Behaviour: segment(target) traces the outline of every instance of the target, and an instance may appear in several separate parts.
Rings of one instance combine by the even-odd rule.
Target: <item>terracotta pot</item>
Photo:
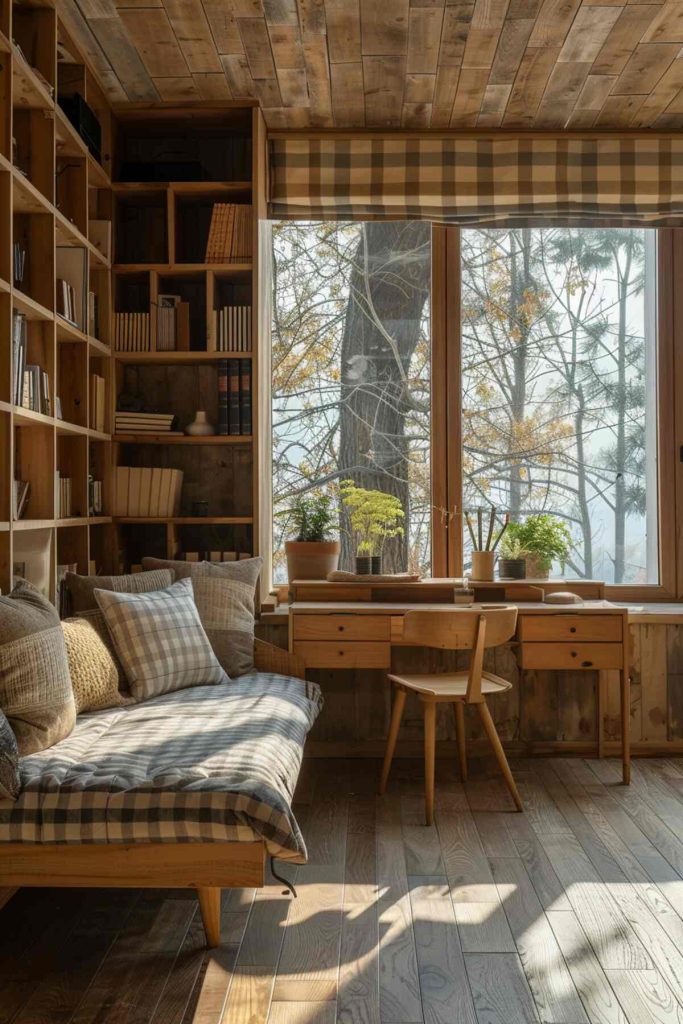
[[[472,551],[472,564],[471,575],[474,580],[485,581],[492,581],[494,577],[494,567],[496,555],[494,551],[490,550]]]
[[[541,565],[536,557],[532,555],[527,555],[526,560],[526,573],[528,579],[536,579],[545,580],[549,578],[549,569]]]
[[[340,541],[315,542],[297,541],[286,541],[285,546],[287,562],[288,578],[290,582],[297,580],[325,580],[329,573],[337,569],[340,551]]]

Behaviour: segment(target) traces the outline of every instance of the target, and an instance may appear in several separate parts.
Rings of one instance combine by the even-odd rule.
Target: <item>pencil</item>
[[[471,521],[469,512],[466,511],[465,514],[466,521],[472,541],[473,549],[477,551],[477,546],[475,537]]]
[[[485,550],[490,550],[491,543],[494,527],[496,516],[496,509],[494,505],[490,511],[489,518],[489,526]]]
[[[481,551],[483,548],[483,534],[482,523],[483,511],[481,507],[477,507],[477,526],[478,542],[478,546],[477,550]]]

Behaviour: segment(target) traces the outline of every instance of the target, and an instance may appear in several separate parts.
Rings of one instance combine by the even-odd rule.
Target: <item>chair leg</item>
[[[486,702],[483,701],[477,704],[481,719],[508,788],[518,811],[523,811],[523,805],[495,726]]]
[[[220,945],[221,921],[221,889],[217,887],[199,887],[198,894],[200,909],[208,948],[214,948]]]
[[[461,781],[464,782],[467,780],[467,762],[465,732],[465,710],[463,701],[455,701],[454,706],[457,744]]]
[[[379,793],[381,796],[385,792],[391,766],[395,750],[399,730],[406,700],[406,692],[402,689],[397,689],[396,691],[390,726],[387,741],[379,788]]]
[[[436,714],[436,703],[432,701],[424,701],[424,748],[425,770],[425,809],[426,825],[430,827],[433,823],[434,810],[435,764]]]

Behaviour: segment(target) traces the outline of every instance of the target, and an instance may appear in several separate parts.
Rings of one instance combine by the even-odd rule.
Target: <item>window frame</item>
[[[431,477],[432,497],[431,536],[432,578],[461,578],[463,560],[462,518],[454,513],[462,507],[462,413],[461,388],[448,385],[461,378],[460,295],[460,228],[432,223],[431,242],[431,427]],[[674,601],[683,597],[683,543],[678,542],[676,525],[679,507],[683,514],[683,446],[680,461],[676,455],[676,436],[683,421],[683,295],[676,292],[675,279],[683,281],[683,230],[657,229],[657,326],[658,492],[657,497],[659,580],[657,584],[627,585],[605,584],[606,596],[613,601],[636,602]],[[260,402],[260,436],[268,438],[266,457],[259,460],[266,485],[260,487],[260,546],[267,583],[272,589],[272,478],[271,423],[270,328],[264,331],[266,358],[261,359],[262,373],[266,371],[263,390],[268,400]],[[270,254],[262,284],[270,292]],[[674,341],[680,339],[678,357]]]

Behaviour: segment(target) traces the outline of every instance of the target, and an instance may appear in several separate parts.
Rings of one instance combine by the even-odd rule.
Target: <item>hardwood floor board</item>
[[[378,904],[360,904],[356,905],[345,903],[343,914],[337,1001],[337,1019],[340,1024],[380,1024],[379,961],[377,954],[379,939]]]
[[[397,899],[409,892],[402,831],[400,806],[396,798],[387,797],[377,798],[377,879],[381,898]]]
[[[237,947],[222,947],[206,952],[203,967],[193,989],[182,1024],[217,1024],[221,1021],[233,974],[237,953]]]
[[[442,875],[444,872],[439,835],[436,826],[426,827],[423,822],[421,825],[404,825],[402,830],[406,868],[408,875]]]
[[[456,903],[454,906],[461,946],[465,953],[516,953],[517,949],[503,908],[501,903]]]
[[[284,926],[291,907],[292,901],[288,896],[277,899],[256,899],[253,904],[239,950],[238,963],[241,968],[253,967],[275,968],[278,962],[285,930]]]
[[[321,1002],[303,1001],[285,1001],[279,1002],[272,1000],[267,1024],[335,1024],[336,1018],[336,1006],[332,1003],[325,1001]]]
[[[302,887],[297,898],[291,902],[282,944],[282,948],[277,968],[277,979],[304,981],[336,981],[338,976],[342,919],[343,884],[318,883]]]
[[[540,840],[523,814],[509,816],[506,822],[507,827],[519,855],[526,867],[540,901],[545,910],[570,910],[570,905],[563,887],[551,864]]]
[[[453,900],[457,902],[489,902],[498,900],[497,890],[472,816],[468,810],[459,813],[437,816],[437,823],[445,872],[448,878]]]
[[[683,1024],[683,1010],[673,997],[657,970],[650,971],[608,971],[607,976],[617,994],[628,1017],[629,1024]]]
[[[336,1002],[337,996],[337,984],[333,981],[300,981],[275,978],[272,998],[273,1002],[289,1001],[310,1003],[327,1002]]]
[[[521,781],[517,784],[523,802],[525,816],[536,833],[540,835],[571,834],[571,827],[557,807],[545,787],[535,780]]]
[[[629,1024],[606,974],[600,965],[587,937],[573,911],[548,911],[547,917],[591,1024]]]
[[[198,908],[189,927],[182,945],[179,950],[165,986],[160,997],[150,1024],[181,1024],[190,1005],[193,991],[208,956],[205,944],[205,936],[200,913]]]
[[[450,899],[450,889],[447,877],[444,875],[411,875],[407,877],[411,901],[418,899],[428,899],[432,898],[437,899]]]
[[[413,1024],[422,1020],[422,1011],[415,945],[412,923],[410,898],[406,895],[394,901],[382,899],[378,905],[379,935],[379,972],[380,1020],[396,1024]]]
[[[220,1024],[266,1024],[269,1013],[273,983],[272,971],[263,967],[246,967],[235,966],[227,998],[220,1019]]]
[[[519,855],[505,822],[505,816],[499,813],[490,811],[473,811],[473,819],[485,854],[489,857],[518,857]]]
[[[344,900],[349,903],[372,902],[378,898],[376,841],[374,833],[366,832],[354,833],[347,835],[344,880]]]
[[[540,1020],[519,956],[515,954],[465,954],[465,962],[475,1007],[478,1024],[531,1024]]]
[[[549,835],[543,837],[543,845],[555,870],[563,885],[570,903],[590,941],[603,968],[643,970],[652,967],[650,958],[611,896],[608,888],[602,881],[575,837],[569,836]]]
[[[449,900],[412,900],[412,910],[422,1007],[425,1021],[431,1024],[450,1024],[456,1020],[459,1024],[476,1024],[475,1010],[466,972],[453,906]]]
[[[504,910],[520,956],[521,961],[541,1019],[556,1024],[587,1024],[588,1020],[568,969],[548,921],[521,860],[507,859],[491,860],[493,874]]]

